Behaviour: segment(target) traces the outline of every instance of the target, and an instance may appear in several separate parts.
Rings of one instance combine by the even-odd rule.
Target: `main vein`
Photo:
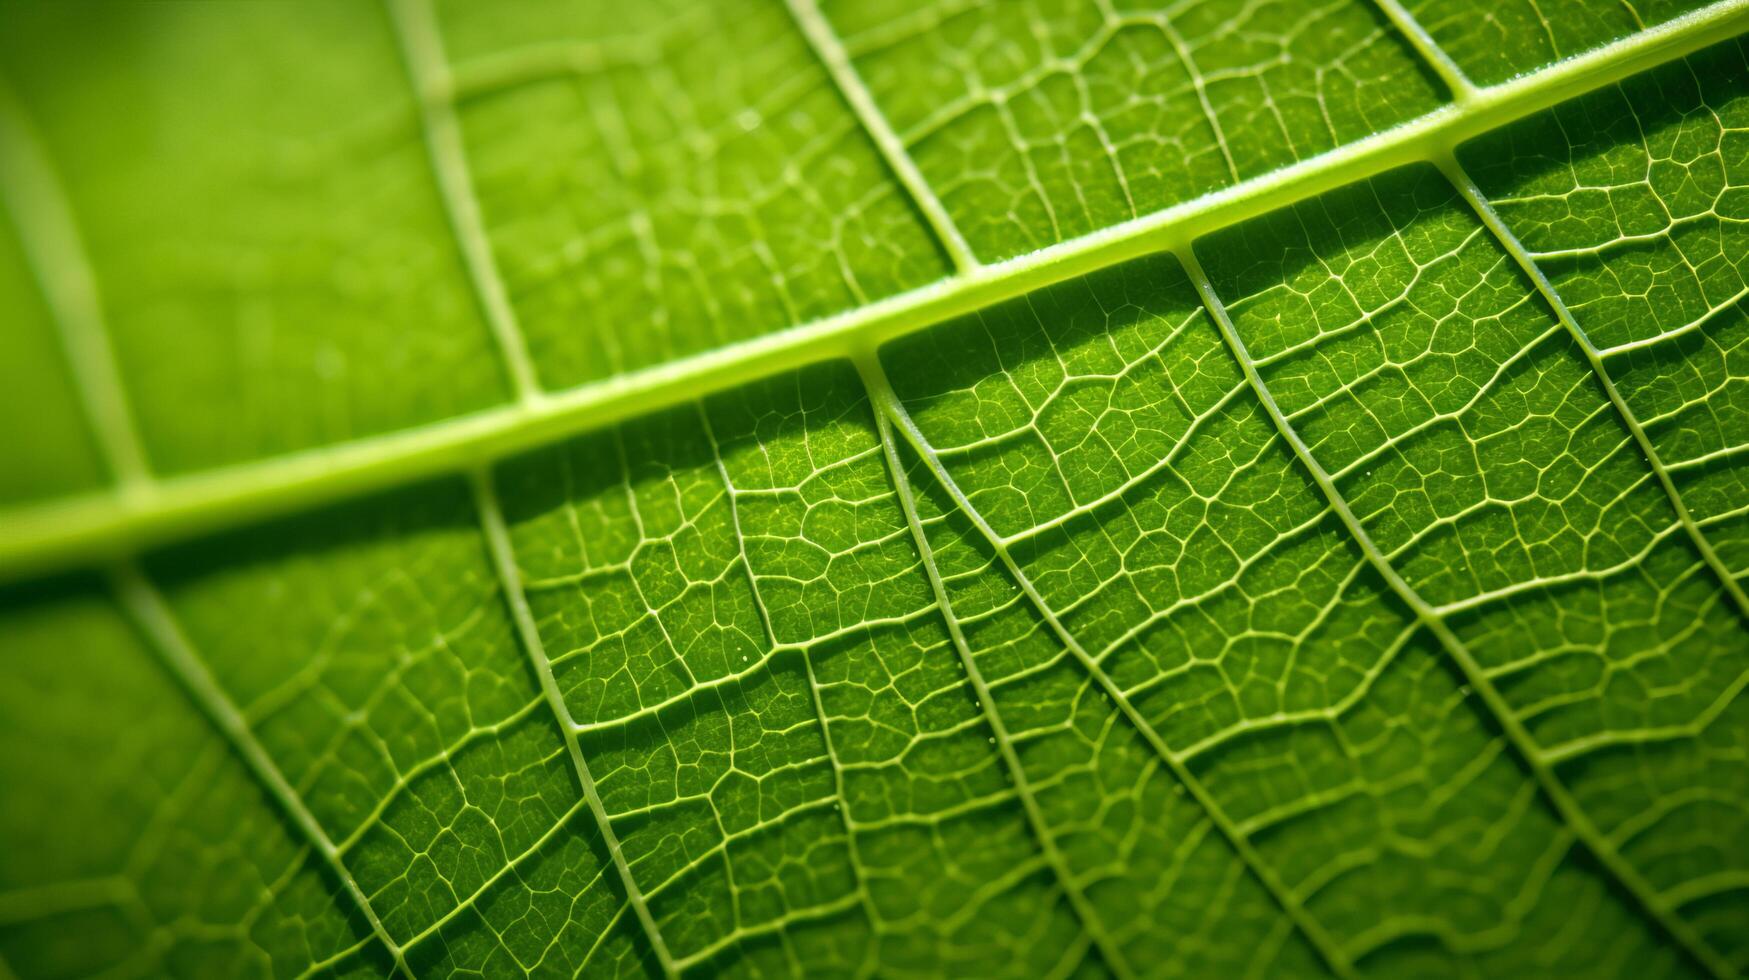
[[[339,881],[395,962],[398,971],[412,980],[413,975],[405,959],[405,946],[393,939],[341,857],[341,852],[259,741],[242,714],[196,654],[160,593],[136,566],[125,563],[111,574],[116,595],[155,655],[227,741],[235,753]]]
[[[1497,86],[1403,125],[1234,186],[1031,253],[976,268],[839,315],[545,397],[328,447],[144,484],[142,494],[100,493],[13,509],[0,517],[0,580],[130,555],[159,544],[444,473],[468,470],[512,453],[821,360],[845,356],[895,337],[1042,287],[1163,249],[1179,247],[1202,235],[1398,166],[1430,160],[1465,140],[1691,52],[1749,27],[1749,0],[1721,0],[1710,7]]]
[[[634,878],[582,752],[576,725],[559,689],[524,590],[509,533],[490,473],[475,471],[472,481],[477,508],[492,559],[523,647],[558,724],[582,792],[611,857],[627,899],[636,914],[666,976],[678,976],[678,968],[656,924],[642,892]]]
[[[871,353],[858,358],[857,363],[875,410],[886,415],[898,428],[934,478],[980,534],[1057,639],[1118,708],[1237,853],[1242,862],[1288,916],[1331,971],[1341,978],[1355,975],[1349,956],[1307,909],[1188,766],[1185,756],[1173,750],[1149,721],[1142,717],[1127,695],[1063,623],[1012,554],[1008,544],[965,495],[894,392],[876,356]]]
[[[1565,823],[1644,913],[1697,962],[1717,977],[1736,977],[1736,970],[1662,900],[1653,886],[1628,862],[1589,817],[1556,774],[1536,742],[1466,646],[1451,629],[1443,616],[1408,584],[1383,553],[1335,485],[1335,481],[1316,458],[1279,407],[1192,249],[1180,250],[1179,259],[1190,276],[1231,353],[1276,428],[1347,529],[1368,562],[1440,642],[1468,684],[1475,691]]]

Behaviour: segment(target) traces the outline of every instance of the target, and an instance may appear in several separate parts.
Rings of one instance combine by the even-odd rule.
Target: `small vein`
[[[1232,183],[1237,185],[1241,178],[1222,124],[1207,92],[1207,79],[1197,65],[1187,45],[1172,25],[1166,14],[1162,13],[1157,21],[1157,25],[1189,75],[1196,93],[1202,114],[1221,153]]]
[[[964,272],[978,268],[981,264],[943,204],[930,186],[856,70],[848,53],[815,0],[786,0],[786,6],[812,51],[825,68],[837,90],[850,106],[867,135],[875,144],[888,166],[920,210],[957,270]]]
[[[468,912],[479,906],[482,899],[497,885],[530,861],[554,840],[566,833],[572,820],[585,806],[584,800],[576,802],[555,820],[553,824],[525,849],[509,858],[504,864],[489,875],[471,892],[458,903],[411,938],[406,945],[411,947],[436,934]]]
[[[560,692],[526,597],[508,529],[489,471],[476,470],[472,482],[477,508],[493,562],[525,651],[538,678],[543,693],[557,721],[588,806],[601,833],[626,894],[666,976],[678,976],[678,970],[640,888],[635,881],[581,749],[574,722]]]
[[[199,658],[160,593],[135,565],[124,564],[113,570],[110,581],[123,607],[146,639],[151,650],[223,736],[264,790],[273,798],[342,885],[392,957],[399,972],[410,979],[414,976],[405,958],[405,947],[391,936],[343,860],[336,845],[254,735],[240,711]]]

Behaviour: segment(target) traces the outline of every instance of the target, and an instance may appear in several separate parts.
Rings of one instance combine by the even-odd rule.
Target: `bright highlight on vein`
[[[1749,196],[1749,4],[1329,0],[1320,4],[904,4],[753,0],[656,6],[438,0],[142,7],[0,8],[0,409],[12,434],[0,456],[0,976],[1582,976],[1735,977],[1749,971],[1749,451]]]

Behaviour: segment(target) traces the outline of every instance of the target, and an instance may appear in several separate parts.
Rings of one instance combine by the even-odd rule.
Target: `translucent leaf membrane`
[[[464,472],[145,549],[117,540],[96,567],[0,590],[0,976],[83,976],[1728,976],[1749,972],[1749,713],[1742,216],[1745,53],[1735,40],[1556,106],[1410,167],[1326,157],[1325,189],[1146,255],[1044,287],[1048,266],[976,311],[857,345],[839,338],[720,389],[641,401],[582,434],[555,424],[505,458],[450,456]],[[1430,110],[1443,98],[1395,7],[1184,4],[1164,10],[767,5],[621,9],[571,2],[497,8],[415,3],[5,10],[1,35],[0,408],[30,416],[0,473],[0,501],[57,500],[115,475],[149,504],[152,474],[269,458],[387,430],[665,364],[868,303],[947,274],[960,232],[980,259],[1001,259],[1239,183]],[[1485,41],[1524,11],[1407,7],[1477,82],[1531,69],[1679,12],[1543,3],[1545,47]],[[989,284],[974,266],[947,291]]]

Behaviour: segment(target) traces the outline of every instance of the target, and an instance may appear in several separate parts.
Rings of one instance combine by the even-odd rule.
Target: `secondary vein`
[[[524,337],[493,256],[467,162],[466,153],[454,105],[454,84],[428,0],[386,0],[419,110],[427,152],[452,233],[461,252],[474,292],[496,341],[515,395],[522,401],[537,401],[543,396]]]
[[[1057,639],[1118,708],[1229,843],[1249,871],[1281,907],[1331,972],[1344,979],[1356,975],[1349,957],[1260,854],[1240,828],[1190,770],[1183,755],[1171,749],[1152,724],[1142,717],[1125,693],[1062,622],[1015,559],[1006,543],[958,486],[891,387],[877,358],[871,353],[857,360],[876,411],[887,414],[964,516],[972,523]]]
[[[619,877],[628,903],[632,906],[666,976],[675,978],[679,971],[628,864],[581,749],[574,722],[558,686],[526,596],[507,527],[490,474],[478,470],[472,481],[477,508],[489,550],[524,649],[538,678],[543,693],[556,719],[583,793]]]
[[[786,0],[787,9],[812,50],[895,176],[907,192],[957,269],[962,273],[978,268],[981,264],[943,204],[928,183],[858,73],[849,55],[815,0]]]
[[[1445,618],[1398,573],[1342,496],[1331,477],[1287,419],[1257,370],[1256,364],[1193,251],[1186,247],[1178,255],[1234,358],[1279,433],[1338,516],[1369,563],[1439,641],[1488,710],[1563,821],[1646,915],[1696,961],[1716,977],[1736,977],[1737,971],[1659,897],[1654,887],[1634,869],[1590,818],[1556,774],[1546,756],[1468,648],[1451,629]]]
[[[0,80],[0,211],[10,212],[25,257],[53,319],[76,390],[99,451],[116,482],[116,492],[124,499],[138,499],[150,489],[152,478],[125,393],[104,322],[99,292],[70,202],[31,120],[6,84]]]
[[[249,727],[243,715],[197,655],[158,590],[135,565],[120,565],[112,574],[112,585],[121,604],[148,642],[148,646],[233,749],[243,763],[339,881],[395,962],[398,972],[412,980],[413,974],[405,959],[405,945],[394,940],[341,857],[340,851]]]
[[[1424,63],[1441,80],[1457,103],[1464,104],[1476,98],[1479,91],[1448,53],[1442,49],[1415,17],[1397,0],[1374,0],[1375,4],[1415,51]]]
[[[1618,390],[1600,351],[1583,328],[1579,325],[1550,280],[1485,197],[1453,154],[1444,154],[1435,161],[1500,244],[1532,282],[1578,347],[1668,498],[1685,533],[1744,618],[1749,619],[1749,598],[1694,520],[1669,470],[1637,417]]]
[[[1124,980],[1137,975],[1107,931],[1074,875],[1048,826],[1012,738],[995,703],[994,697],[971,651],[960,622],[955,615],[931,547],[916,508],[915,496],[901,461],[887,414],[877,406],[874,415],[890,477],[934,596],[973,691],[1005,765],[1011,775],[1028,822],[1045,857],[1088,936],[1113,974]],[[867,372],[880,370],[871,357],[860,360],[857,367],[864,372],[864,384],[872,392],[883,381],[869,379]]]

